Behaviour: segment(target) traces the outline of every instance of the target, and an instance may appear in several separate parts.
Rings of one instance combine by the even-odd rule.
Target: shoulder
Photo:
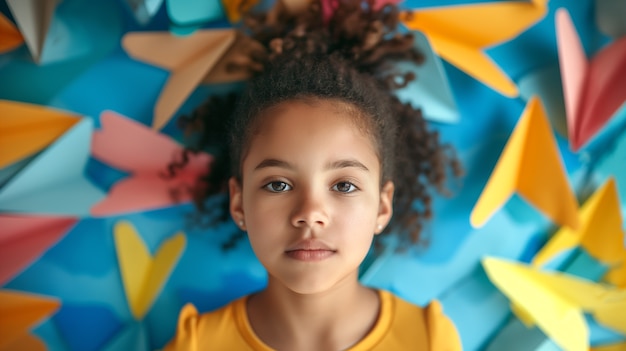
[[[164,351],[174,351],[183,350],[196,351],[210,340],[212,345],[218,344],[229,345],[230,342],[240,340],[239,332],[236,321],[235,311],[238,305],[245,303],[244,298],[241,298],[232,302],[225,306],[211,312],[199,314],[195,306],[191,304],[187,304],[181,309],[174,338],[170,341],[164,349]]]
[[[439,301],[434,300],[424,307],[420,307],[386,291],[383,295],[390,300],[392,306],[393,320],[391,328],[392,332],[403,339],[420,339],[427,342],[429,350],[446,351],[458,351],[463,349],[455,326],[451,320],[444,314],[443,309]]]

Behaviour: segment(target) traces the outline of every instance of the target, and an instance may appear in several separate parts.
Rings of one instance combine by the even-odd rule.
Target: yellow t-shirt
[[[454,324],[444,315],[440,304],[435,300],[424,308],[413,305],[386,291],[379,290],[381,305],[378,319],[372,330],[359,342],[346,351],[383,350],[416,350],[451,351],[463,350]],[[246,301],[247,297],[243,297],[215,311],[199,315],[193,304],[186,304],[181,311],[175,336],[163,351],[237,350],[248,351],[273,351],[256,336],[249,323],[246,310]]]

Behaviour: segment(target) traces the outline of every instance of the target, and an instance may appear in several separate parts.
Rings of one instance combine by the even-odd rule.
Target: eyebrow
[[[355,168],[360,169],[369,173],[369,169],[362,163],[354,159],[344,159],[328,163],[325,167],[326,170],[333,170],[347,168]],[[276,167],[292,170],[296,167],[285,161],[277,159],[269,159],[265,159],[256,166],[254,170],[259,170],[265,168]]]

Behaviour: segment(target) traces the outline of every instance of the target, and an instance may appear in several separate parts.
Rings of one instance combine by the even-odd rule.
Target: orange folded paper
[[[428,38],[435,52],[444,59],[478,80],[506,96],[515,97],[519,94],[516,86],[511,80],[482,50],[512,39],[544,17],[547,11],[546,0],[529,2],[509,1],[494,2],[466,5],[457,5],[438,8],[414,10],[403,14],[402,20],[409,29],[422,31]]]
[[[157,101],[154,113],[153,128],[158,130],[165,126],[196,87],[202,82],[209,82],[213,83],[239,80],[247,77],[250,73],[240,71],[234,72],[226,72],[227,65],[233,57],[248,51],[258,49],[259,44],[237,33],[234,29],[222,29],[218,30],[199,30],[186,37],[175,36],[167,32],[139,32],[126,34],[123,39],[123,46],[130,56],[140,61],[155,65],[170,71],[170,75]],[[253,65],[246,56],[242,55],[237,63]],[[164,46],[169,49],[163,51]]]
[[[34,336],[30,335],[29,331],[44,319],[54,313],[60,306],[60,302],[55,299],[22,292],[6,290],[0,290],[0,349],[27,350],[33,350],[31,347],[39,345],[38,340]]]
[[[0,15],[0,54],[10,51],[20,46],[24,41],[22,36],[12,22],[7,19],[1,12]]]
[[[529,101],[520,119],[508,141],[484,189],[471,213],[470,220],[474,227],[481,227],[510,197],[515,192],[556,223],[577,229],[579,225],[577,201],[570,187],[560,155],[544,110],[540,101],[537,97],[532,97]]]
[[[4,100],[0,100],[0,169],[40,151],[66,132],[80,120],[78,116],[67,112],[37,105]]]

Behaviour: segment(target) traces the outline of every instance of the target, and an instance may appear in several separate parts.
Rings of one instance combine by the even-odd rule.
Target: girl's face
[[[242,164],[242,185],[234,179],[230,179],[231,213],[235,221],[243,224],[255,253],[270,275],[270,282],[276,281],[294,292],[307,294],[323,292],[343,284],[357,283],[358,268],[370,248],[374,235],[381,232],[388,222],[392,213],[393,184],[389,182],[380,188],[380,164],[373,142],[358,126],[354,116],[349,115],[345,106],[337,102],[319,101],[314,104],[295,101],[285,103],[265,113],[257,134],[253,136],[249,151]]]

